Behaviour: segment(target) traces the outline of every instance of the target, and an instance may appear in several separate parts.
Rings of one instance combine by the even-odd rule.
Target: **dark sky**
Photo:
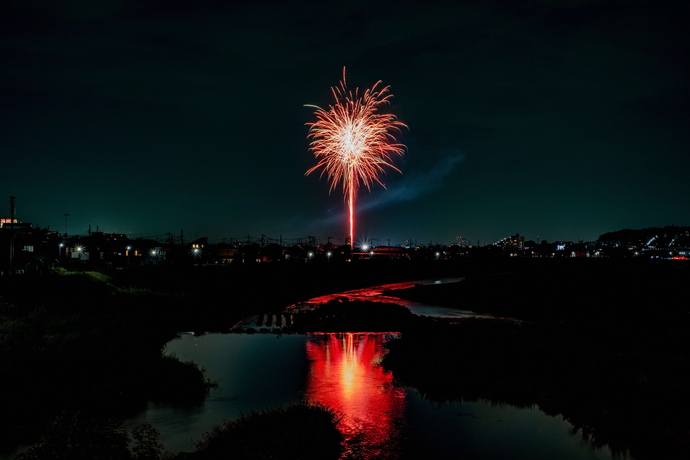
[[[147,236],[184,230],[185,237],[207,236],[213,241],[247,235],[289,239],[314,235],[323,243],[329,235],[342,244],[348,232],[341,189],[329,195],[327,180],[303,173],[316,163],[308,148],[306,122],[315,120],[309,104],[326,107],[346,65],[349,86],[365,88],[382,79],[394,96],[389,110],[410,127],[399,138],[409,149],[396,163],[403,175],[391,170],[383,179],[388,188],[362,189],[358,206],[357,239],[453,243],[458,235],[483,244],[517,233],[535,240],[593,240],[605,232],[628,228],[690,224],[690,122],[690,9],[685,1],[550,1],[484,0],[457,2],[362,1],[309,3],[293,1],[62,1],[4,0],[0,17],[1,197],[17,196],[18,219],[64,232],[67,212],[67,233],[85,233],[87,229]]]

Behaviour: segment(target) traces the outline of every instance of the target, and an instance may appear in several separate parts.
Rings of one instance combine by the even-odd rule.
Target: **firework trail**
[[[321,177],[325,174],[330,182],[329,193],[341,182],[345,199],[349,210],[350,243],[354,250],[354,205],[359,187],[363,184],[370,190],[372,183],[377,182],[386,188],[379,176],[388,167],[400,172],[391,162],[394,155],[402,155],[405,150],[405,145],[395,143],[394,133],[407,126],[393,115],[379,112],[379,107],[388,103],[391,96],[388,86],[379,89],[380,81],[360,94],[359,87],[353,91],[347,91],[345,72],[343,67],[343,77],[339,86],[331,88],[335,101],[327,110],[311,105],[306,106],[315,108],[316,122],[306,123],[309,127],[310,149],[318,161],[317,165],[307,171],[305,176],[321,168]]]

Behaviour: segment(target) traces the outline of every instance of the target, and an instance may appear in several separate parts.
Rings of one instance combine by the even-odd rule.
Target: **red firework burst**
[[[311,140],[310,149],[318,161],[317,165],[307,171],[305,176],[321,168],[321,177],[325,174],[330,182],[329,193],[342,181],[343,191],[349,209],[350,241],[354,249],[354,204],[359,187],[363,184],[370,190],[372,183],[377,182],[385,188],[380,176],[388,167],[400,172],[392,163],[392,156],[404,154],[405,145],[396,143],[394,133],[399,132],[401,127],[408,127],[392,114],[379,112],[379,108],[383,105],[388,104],[391,97],[388,86],[379,89],[381,80],[360,94],[359,89],[348,91],[346,86],[345,69],[343,67],[343,77],[339,86],[331,88],[335,103],[326,110],[316,106],[308,105],[315,108],[316,121],[305,125],[310,127],[308,136]]]

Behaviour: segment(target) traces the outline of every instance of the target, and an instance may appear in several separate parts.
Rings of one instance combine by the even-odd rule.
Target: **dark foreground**
[[[47,428],[66,425],[69,432],[83,432],[108,444],[108,436],[81,427],[103,426],[105,430],[121,430],[121,426],[107,421],[127,418],[144,409],[149,400],[191,407],[204,399],[214,383],[207,380],[202,369],[192,363],[185,363],[163,355],[164,346],[181,331],[225,332],[247,315],[281,311],[289,305],[313,296],[422,276],[432,276],[445,270],[441,265],[377,265],[258,264],[249,266],[151,267],[105,272],[78,272],[50,271],[38,276],[17,275],[0,277],[0,455],[5,455],[18,445],[36,442]],[[108,419],[101,424],[92,421],[103,417]]]
[[[433,322],[411,328],[400,339],[389,343],[390,350],[383,363],[401,383],[418,388],[430,398],[438,401],[464,399],[487,398],[520,406],[536,404],[549,415],[561,414],[597,444],[609,444],[614,452],[628,449],[637,458],[687,458],[690,453],[690,342],[690,307],[687,291],[690,279],[690,268],[684,263],[617,263],[609,261],[573,261],[569,264],[525,264],[507,272],[474,276],[459,284],[412,288],[397,295],[421,301],[452,306],[519,319],[521,322],[471,319],[453,325]]]
[[[518,404],[538,404],[549,413],[561,413],[593,439],[620,449],[630,448],[639,459],[688,453],[690,427],[686,416],[690,409],[687,330],[690,325],[687,293],[690,263],[670,261],[542,260],[470,260],[452,264],[370,263],[335,265],[270,265],[242,267],[152,267],[107,273],[49,274],[39,277],[17,277],[0,279],[0,387],[2,407],[0,455],[17,441],[34,442],[44,433],[43,447],[56,439],[82,439],[82,444],[122,446],[122,435],[137,442],[109,455],[107,449],[97,458],[161,458],[155,431],[145,425],[130,436],[117,421],[141,410],[149,399],[180,405],[193,405],[205,396],[212,385],[197,366],[162,356],[163,346],[179,331],[226,331],[246,315],[274,311],[310,297],[371,285],[434,277],[468,277],[462,284],[411,289],[405,296],[434,303],[516,318],[523,322],[469,320],[453,325],[396,314],[393,326],[403,332],[402,339],[393,342],[385,364],[403,384],[415,386],[433,399],[488,398]],[[351,309],[335,304],[326,316],[339,316],[339,328],[385,328],[386,320],[358,305]],[[305,418],[330,421],[334,415],[315,407]],[[305,318],[301,328],[323,327],[322,316]],[[42,452],[37,458],[67,458]],[[216,458],[197,452],[193,458]]]

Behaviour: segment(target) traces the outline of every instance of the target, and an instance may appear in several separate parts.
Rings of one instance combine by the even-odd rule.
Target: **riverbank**
[[[667,261],[660,263],[591,263],[584,264],[524,264],[520,270],[472,276],[455,285],[415,287],[395,294],[408,299],[521,319],[522,323],[469,319],[454,325],[430,324],[405,331],[400,339],[392,341],[383,363],[401,383],[417,388],[431,398],[439,401],[484,398],[520,405],[536,404],[548,414],[561,414],[582,431],[583,436],[622,451],[629,449],[636,458],[682,458],[690,454],[690,425],[686,416],[690,408],[690,342],[686,339],[690,320],[688,297],[684,290],[690,277],[690,266]]]
[[[53,272],[41,277],[18,276],[5,278],[1,287],[0,324],[0,390],[3,412],[0,421],[0,455],[13,451],[15,446],[36,441],[43,428],[62,415],[80,413],[90,416],[125,417],[145,408],[148,400],[187,405],[203,400],[213,383],[207,380],[202,369],[193,363],[188,363],[163,355],[164,344],[176,337],[176,333],[160,315],[169,303],[167,295],[115,286],[107,275],[94,272],[75,273]]]
[[[466,277],[457,285],[414,288],[408,293],[434,304],[523,319],[525,328],[466,320],[455,329],[429,321],[408,321],[400,311],[402,340],[393,342],[388,364],[397,378],[436,398],[479,397],[502,398],[513,403],[537,403],[550,413],[562,413],[600,439],[624,446],[631,442],[639,455],[659,449],[682,449],[688,432],[682,413],[688,409],[687,295],[681,290],[690,278],[690,266],[671,262],[639,264],[635,261],[519,260],[469,260],[454,264],[362,261],[356,264],[258,264],[254,266],[152,267],[97,273],[5,277],[0,282],[0,358],[3,417],[1,427],[5,443],[36,440],[38,429],[66,410],[79,411],[89,408],[100,416],[121,417],[141,409],[149,399],[194,405],[194,401],[175,400],[174,394],[204,395],[209,384],[200,368],[163,360],[162,347],[179,331],[224,332],[247,315],[282,311],[289,305],[324,294],[401,281],[440,277]],[[361,326],[355,317],[344,316],[343,305],[334,305],[337,320],[346,328]],[[197,391],[168,385],[185,379]],[[385,316],[375,315],[376,327],[388,329]],[[462,369],[460,381],[448,369]],[[312,317],[312,324],[320,324],[324,318]]]
[[[0,419],[0,457],[13,451],[16,446],[36,441],[41,430],[63,414],[80,413],[96,416],[123,418],[143,409],[149,400],[192,406],[205,396],[211,384],[197,366],[162,356],[163,347],[181,331],[224,332],[247,315],[262,312],[280,312],[290,304],[319,295],[444,270],[440,264],[433,266],[401,264],[322,265],[302,264],[288,265],[258,264],[254,266],[150,267],[104,272],[80,272],[54,271],[34,276],[25,275],[0,278],[0,398],[3,413]]]

